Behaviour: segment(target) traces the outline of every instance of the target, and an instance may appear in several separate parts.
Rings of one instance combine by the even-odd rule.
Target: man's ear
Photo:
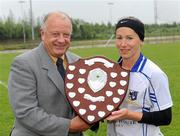
[[[40,29],[39,31],[42,42],[44,39],[44,37],[45,33],[43,29]]]

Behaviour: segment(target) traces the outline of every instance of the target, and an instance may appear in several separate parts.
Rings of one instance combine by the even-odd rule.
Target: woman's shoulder
[[[143,71],[141,71],[149,77],[152,77],[154,75],[164,75],[165,74],[163,70],[154,62],[149,59],[147,59],[146,65],[144,67]]]

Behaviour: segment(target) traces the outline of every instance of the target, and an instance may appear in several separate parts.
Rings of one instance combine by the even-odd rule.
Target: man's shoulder
[[[67,50],[66,55],[72,56],[70,57],[80,58],[80,56],[70,51],[68,51]]]
[[[18,59],[27,59],[32,56],[33,56],[34,49],[29,49],[31,50],[26,51],[21,54],[20,54],[14,58]]]
[[[39,53],[38,49],[39,51],[39,46],[38,46],[34,48],[24,52],[21,54],[20,54],[14,58],[13,62],[20,62],[33,63],[33,62],[38,60],[38,55],[39,57],[38,53],[39,55],[38,51]]]
[[[78,61],[81,57],[78,55],[70,51],[67,51],[66,54],[67,59],[69,63],[72,63]]]

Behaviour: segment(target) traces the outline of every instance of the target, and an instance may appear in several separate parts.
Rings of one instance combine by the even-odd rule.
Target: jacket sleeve
[[[11,68],[8,87],[9,95],[10,100],[16,119],[25,128],[37,134],[47,136],[51,136],[68,135],[69,127],[70,120],[62,117],[58,117],[52,114],[50,114],[43,110],[43,108],[39,107],[38,106],[38,99],[37,101],[38,96],[37,94],[36,79],[33,72],[27,64],[27,61],[22,58],[16,59],[18,58],[16,58],[13,63]]]

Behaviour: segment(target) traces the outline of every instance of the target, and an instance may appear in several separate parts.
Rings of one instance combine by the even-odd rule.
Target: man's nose
[[[61,33],[60,33],[57,39],[59,43],[60,42],[64,42],[65,40],[64,35]]]

